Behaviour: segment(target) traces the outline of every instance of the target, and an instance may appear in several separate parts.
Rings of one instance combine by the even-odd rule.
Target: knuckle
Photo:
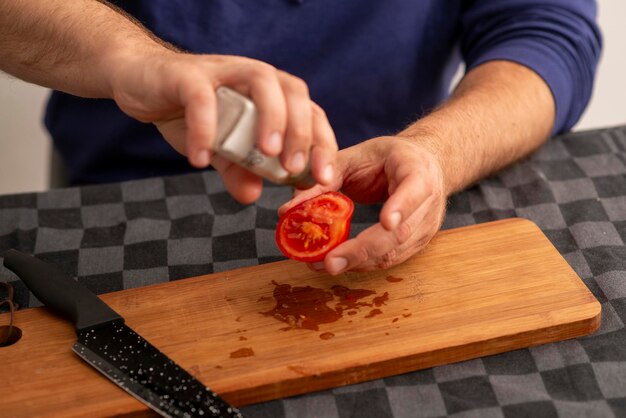
[[[296,141],[298,146],[304,146],[306,142],[310,139],[311,131],[306,129],[303,124],[299,124],[295,126],[291,125],[289,128],[288,134],[287,136],[292,140]]]
[[[445,181],[443,175],[439,175],[441,176],[435,178],[433,182],[432,192],[433,196],[434,196],[439,199],[444,199],[446,198],[445,187]]]
[[[258,61],[254,61],[254,62],[250,64],[250,71],[252,75],[258,78],[264,79],[268,79],[276,77],[276,69],[269,64],[262,62]]]
[[[316,117],[326,119],[327,117],[327,115],[323,108],[316,103],[312,101],[311,102],[313,115]]]
[[[406,242],[410,239],[413,234],[413,229],[409,222],[402,222],[396,229],[395,233],[395,237],[398,245],[402,244]]]
[[[435,201],[439,201],[441,200],[443,196],[443,192],[441,189],[441,188],[436,187],[432,187],[430,193],[431,197],[432,196]]]
[[[370,259],[370,253],[367,246],[363,245],[362,245],[357,248],[357,249],[355,253],[355,257],[357,262],[354,264],[359,264],[366,261]]]
[[[336,153],[339,149],[338,145],[337,144],[335,141],[330,140],[328,141],[319,141],[317,142],[322,142],[323,145],[322,146],[327,150],[333,152],[331,153]]]
[[[394,248],[388,252],[378,259],[376,264],[377,268],[381,269],[385,269],[390,267],[394,265],[395,264],[398,257],[399,252],[397,248]]]
[[[289,80],[289,89],[294,92],[302,94],[308,96],[309,92],[308,86],[306,82],[302,79],[298,77],[294,76],[290,76],[288,80]]]
[[[201,104],[209,104],[212,102],[213,96],[212,91],[211,93],[210,89],[204,88],[197,88],[195,89],[194,89],[191,95],[191,99],[196,103]]]
[[[178,80],[185,85],[185,87],[192,91],[197,89],[198,85],[204,85],[209,79],[199,66],[193,65],[173,65],[169,67],[169,72],[168,76],[172,80]]]

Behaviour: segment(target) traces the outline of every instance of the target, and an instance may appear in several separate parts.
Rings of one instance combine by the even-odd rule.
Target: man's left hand
[[[293,199],[279,209],[279,215],[298,203],[330,190],[339,190],[358,203],[369,204],[385,201],[380,214],[379,222],[361,232],[358,236],[343,243],[327,254],[324,261],[308,265],[315,270],[327,272],[334,275],[347,271],[364,271],[388,268],[404,261],[425,247],[434,236],[442,224],[445,211],[447,195],[442,167],[438,157],[426,147],[402,137],[378,137],[340,151],[338,157],[336,174],[332,183],[327,186],[318,185],[311,189],[297,192]]]

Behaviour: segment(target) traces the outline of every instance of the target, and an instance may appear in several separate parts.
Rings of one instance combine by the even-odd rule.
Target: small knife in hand
[[[116,384],[163,416],[168,417],[243,417],[238,410],[227,403],[130,328],[124,324],[124,319],[84,286],[64,274],[56,268],[33,257],[10,249],[4,256],[4,265],[17,274],[37,298],[75,324],[78,338],[73,347],[74,352]]]

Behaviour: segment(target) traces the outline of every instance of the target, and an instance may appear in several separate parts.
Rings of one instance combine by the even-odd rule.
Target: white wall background
[[[626,17],[626,2],[622,0],[598,0],[599,6],[599,23],[604,36],[604,47],[598,71],[594,90],[591,102],[574,130],[578,130],[626,124],[626,107],[623,103],[626,99],[626,27],[623,22]]]
[[[51,146],[42,121],[43,109],[48,92],[47,89],[20,81],[0,72],[0,195],[16,192],[29,191],[39,191],[47,189],[48,185],[49,158]]]
[[[43,88],[25,83],[0,73],[0,194],[28,191],[40,191],[48,188],[48,180],[50,153],[50,145],[48,137],[42,126],[42,112],[48,92]],[[590,105],[575,129],[578,130],[622,124],[626,124],[626,107],[623,103],[626,99],[626,27],[623,22],[626,15],[626,2],[619,0],[599,0],[599,21],[604,34],[605,46],[600,66],[593,97]]]

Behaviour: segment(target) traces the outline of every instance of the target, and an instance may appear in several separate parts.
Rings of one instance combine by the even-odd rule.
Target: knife
[[[168,417],[243,417],[239,411],[231,406],[125,324],[123,318],[83,285],[69,277],[52,265],[15,250],[8,250],[4,256],[4,265],[18,275],[37,298],[75,324],[78,338],[72,349],[80,357],[130,394],[163,416]]]

